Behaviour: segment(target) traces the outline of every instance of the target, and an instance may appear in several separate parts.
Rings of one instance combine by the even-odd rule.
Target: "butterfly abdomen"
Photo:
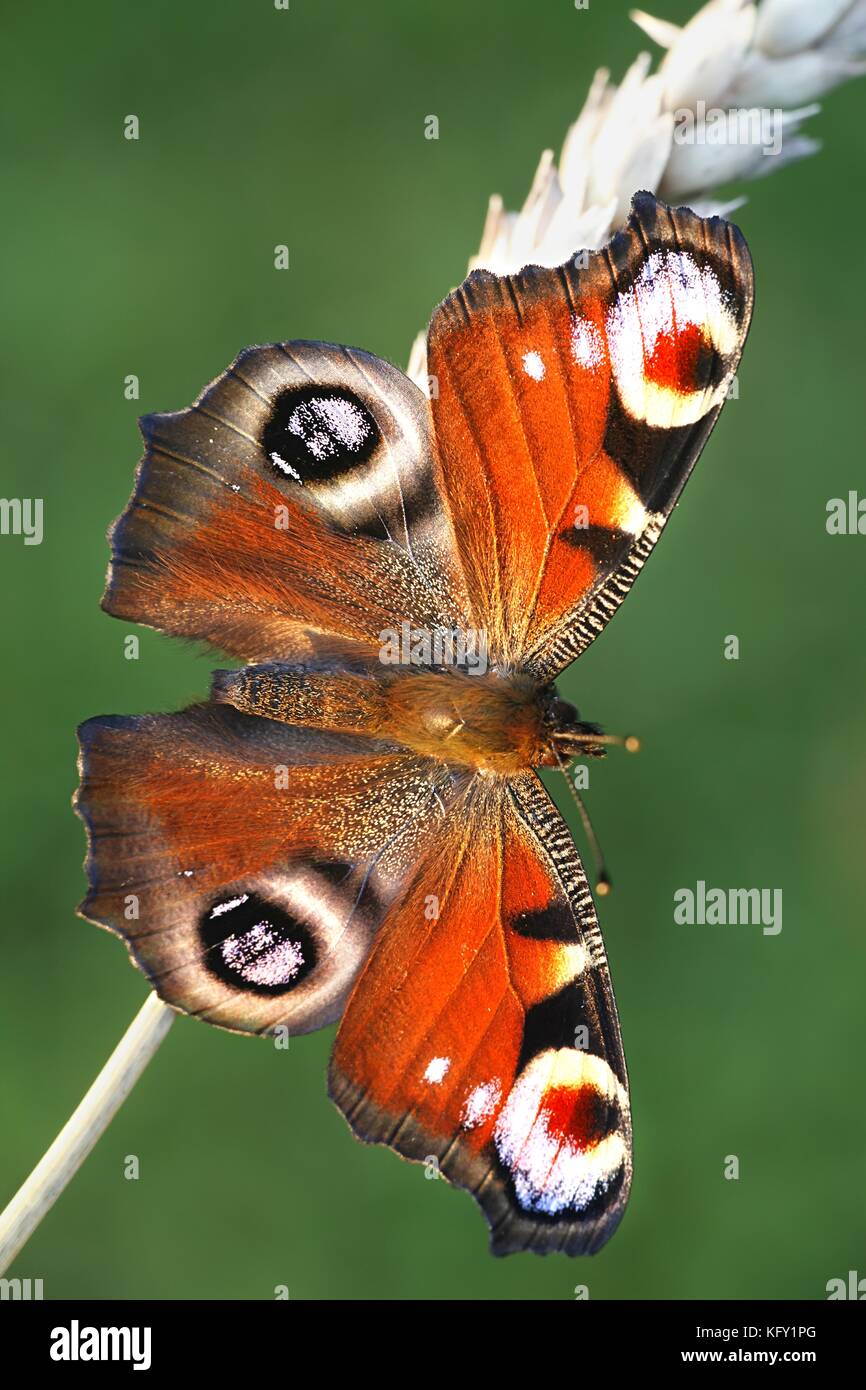
[[[228,703],[245,713],[276,720],[283,723],[340,732],[378,734],[387,722],[387,702],[383,685],[368,676],[324,671],[310,672],[275,663],[264,665],[253,665],[238,671],[219,671],[214,673],[211,696],[220,703]]]

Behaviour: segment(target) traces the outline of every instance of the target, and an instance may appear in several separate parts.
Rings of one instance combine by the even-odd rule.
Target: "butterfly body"
[[[215,673],[209,700],[177,714],[95,718],[82,726],[79,810],[89,833],[87,917],[118,933],[163,998],[178,1009],[235,1031],[303,1033],[339,1020],[328,1089],[358,1136],[434,1166],[483,1205],[495,1252],[593,1253],[613,1234],[626,1204],[632,1171],[628,1081],[606,956],[587,879],[568,831],[533,769],[604,754],[607,739],[556,692],[556,677],[603,629],[649,556],[722,407],[746,336],[753,297],[749,254],[735,228],[638,196],[627,228],[585,263],[502,278],[477,271],[435,311],[428,335],[429,399],[395,367],[357,349],[299,341],[246,350],[186,411],[144,418],[145,451],[130,504],[111,532],[112,560],[103,604],[112,614],[209,643],[246,664]]]
[[[561,765],[556,748],[584,743],[589,754],[603,752],[592,740],[598,727],[580,723],[572,706],[559,699],[553,687],[543,687],[532,677],[489,670],[478,676],[450,671],[402,670],[399,675],[356,675],[304,674],[274,665],[216,674],[214,695],[246,713],[309,727],[349,733],[362,733],[396,741],[410,752],[471,771],[505,775],[534,767]],[[563,708],[573,712],[563,720]]]

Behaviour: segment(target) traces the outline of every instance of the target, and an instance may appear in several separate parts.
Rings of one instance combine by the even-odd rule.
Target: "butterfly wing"
[[[631,1134],[627,1079],[613,994],[590,891],[569,833],[534,773],[508,780],[475,779],[451,808],[413,879],[388,910],[366,966],[347,1005],[335,1043],[330,1075],[330,1093],[360,1139],[387,1144],[412,1160],[435,1160],[447,1179],[471,1191],[488,1216],[493,1252],[592,1253],[612,1235],[626,1203],[631,1175]]]
[[[435,311],[428,334],[428,368],[437,388],[432,401],[441,477],[476,622],[487,631],[494,656],[548,680],[592,642],[623,599],[657,539],[722,408],[748,331],[753,295],[751,261],[740,232],[719,218],[701,219],[687,209],[672,211],[649,195],[637,195],[628,225],[602,250],[555,270],[530,267],[508,278],[477,270]]]
[[[244,659],[271,660],[358,643],[378,647],[380,631],[402,621],[433,629],[465,623],[465,600],[449,522],[433,486],[428,401],[401,371],[369,353],[318,343],[295,342],[247,349],[186,411],[145,416],[140,423],[146,446],[131,502],[110,533],[112,554],[103,606],[114,615],[201,640]]]
[[[239,711],[230,704],[206,704],[172,715],[89,719],[79,730],[81,783],[75,804],[88,830],[88,892],[81,914],[119,934],[162,998],[175,1007],[231,1029],[261,1033],[283,1023],[292,1032],[307,1032],[337,1019],[386,907],[451,797],[454,779],[439,766],[377,739],[299,728]]]

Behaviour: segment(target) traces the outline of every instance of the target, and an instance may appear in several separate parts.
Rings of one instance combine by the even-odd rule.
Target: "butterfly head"
[[[604,734],[601,726],[596,723],[582,720],[579,711],[575,705],[561,697],[554,686],[550,685],[541,692],[543,738],[547,754],[544,760],[545,765],[562,765],[574,757],[605,757],[608,746],[612,744],[623,746],[629,751],[637,751],[640,742],[633,736],[622,736]]]
[[[581,726],[580,713],[575,705],[559,696],[554,686],[549,686],[542,694],[544,723],[546,728],[551,735],[561,731],[573,730]]]

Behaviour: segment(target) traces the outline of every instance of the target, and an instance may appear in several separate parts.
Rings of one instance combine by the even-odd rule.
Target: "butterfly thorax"
[[[413,751],[473,770],[507,774],[536,765],[545,758],[543,708],[538,685],[531,678],[489,670],[483,674],[465,674],[458,671],[413,672],[388,684],[386,730]]]
[[[480,771],[507,774],[538,766],[563,766],[577,751],[586,756],[604,756],[604,749],[594,740],[601,731],[597,725],[582,722],[575,706],[560,698],[554,685],[540,686],[531,676],[516,674],[503,675],[491,669],[482,676],[453,673],[420,674],[394,684],[389,693],[388,707],[393,734],[415,751]]]

